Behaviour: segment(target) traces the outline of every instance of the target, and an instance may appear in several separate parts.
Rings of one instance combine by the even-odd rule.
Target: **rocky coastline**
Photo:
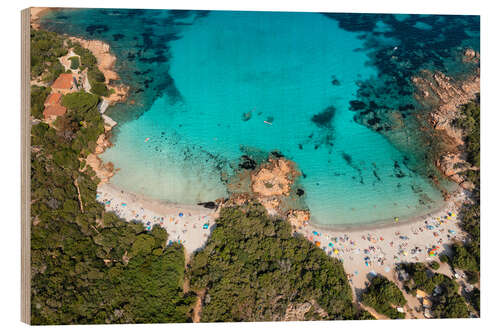
[[[116,71],[113,70],[116,62],[116,56],[110,52],[110,45],[100,40],[88,40],[76,37],[69,37],[69,40],[75,43],[79,43],[84,48],[88,49],[94,55],[97,60],[97,67],[103,74],[105,79],[105,83],[108,88],[114,92],[109,97],[103,97],[103,100],[106,101],[108,106],[112,105],[119,102],[123,102],[128,98],[129,87],[123,84],[115,84],[115,82],[121,78]]]
[[[446,179],[456,183],[465,189],[471,189],[471,183],[467,182],[460,174],[473,168],[466,160],[466,155],[464,151],[464,132],[455,125],[462,106],[475,99],[480,90],[480,53],[470,48],[458,48],[451,67],[459,68],[452,74],[437,70],[423,69],[414,74],[407,84],[412,92],[405,98],[393,102],[384,97],[388,94],[395,94],[389,88],[379,87],[372,84],[361,84],[358,93],[359,100],[350,101],[350,110],[355,112],[355,121],[385,136],[401,151],[414,155],[417,163],[409,162],[415,170],[425,177],[429,178],[441,191],[445,200],[450,198],[447,188],[442,184],[441,180]],[[426,167],[418,166],[423,160]]]
[[[246,204],[251,201],[255,201],[261,204],[271,216],[276,216],[288,220],[292,226],[293,232],[306,225],[310,218],[310,213],[308,209],[299,204],[291,205],[290,202],[297,202],[303,194],[303,190],[297,188],[297,179],[302,175],[296,163],[275,152],[271,152],[265,161],[259,164],[246,155],[242,157],[244,164],[249,170],[244,167],[234,178],[233,182],[228,185],[231,191],[231,193],[228,199],[218,199],[217,202],[222,206],[241,206]]]
[[[97,138],[95,151],[87,156],[85,169],[88,166],[92,168],[100,180],[100,184],[108,183],[111,177],[118,171],[111,162],[104,163],[99,156],[108,148],[112,146],[110,139],[112,135],[112,128],[117,124],[110,117],[104,114],[106,108],[117,103],[125,102],[128,96],[129,87],[124,84],[118,84],[114,83],[121,78],[114,69],[116,61],[116,56],[111,52],[110,45],[100,40],[87,40],[79,37],[69,36],[69,41],[80,44],[84,48],[88,49],[97,59],[97,67],[104,75],[106,87],[112,92],[109,97],[103,96],[100,105],[100,110],[104,123],[104,130],[106,131]],[[30,10],[30,19],[31,29],[40,30],[40,18],[52,10],[57,10],[57,8],[39,7],[32,7]],[[83,81],[89,83],[84,72],[85,78]],[[60,59],[60,61],[64,64],[64,59]]]
[[[419,76],[412,77],[412,81],[416,89],[414,97],[421,105],[431,110],[424,117],[418,118],[423,128],[429,131],[429,135],[438,139],[435,143],[435,165],[443,176],[458,184],[463,188],[470,190],[473,185],[460,174],[469,170],[476,170],[468,161],[464,149],[464,132],[454,124],[460,116],[460,110],[461,106],[475,99],[480,91],[480,68],[476,67],[471,73],[460,79],[454,79],[438,71],[434,72],[426,70],[422,71]],[[479,64],[479,53],[467,48],[463,53],[462,61]]]

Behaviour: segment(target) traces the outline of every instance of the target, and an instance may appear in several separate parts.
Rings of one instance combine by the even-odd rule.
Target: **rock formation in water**
[[[296,181],[300,178],[301,174],[294,162],[285,158],[280,152],[273,152],[269,154],[268,159],[258,165],[254,160],[244,154],[240,165],[241,170],[238,174],[234,176],[228,187],[231,193],[229,199],[224,201],[223,206],[243,205],[253,200],[258,202],[264,206],[269,214],[281,217],[288,220],[291,224],[294,231],[303,226],[310,218],[310,212],[306,209],[290,208],[288,204],[290,200],[297,200],[306,193],[300,188],[296,188]]]
[[[259,169],[251,175],[252,187],[252,191],[259,196],[264,198],[272,196],[289,195],[291,186],[294,182],[295,178],[299,176],[300,174],[296,167],[295,163],[282,157],[276,159],[272,158],[269,158],[268,162],[260,165]]]
[[[459,174],[473,168],[467,161],[463,148],[464,143],[462,130],[456,127],[454,123],[459,116],[461,106],[476,98],[480,90],[480,71],[478,66],[472,73],[461,79],[453,79],[440,72],[422,71],[420,75],[412,78],[416,89],[415,98],[421,105],[429,107],[431,110],[426,117],[421,119],[424,126],[429,125],[433,136],[439,139],[437,148],[438,154],[435,163],[436,167],[448,178],[466,188],[470,188],[471,184],[467,182]],[[479,54],[470,49],[466,49],[463,54],[463,62],[479,63]]]

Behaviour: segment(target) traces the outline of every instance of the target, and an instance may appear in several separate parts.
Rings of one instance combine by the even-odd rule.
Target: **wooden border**
[[[21,150],[21,248],[21,321],[30,325],[31,313],[31,280],[30,249],[30,193],[30,135],[31,129],[30,116],[30,7],[21,11]]]

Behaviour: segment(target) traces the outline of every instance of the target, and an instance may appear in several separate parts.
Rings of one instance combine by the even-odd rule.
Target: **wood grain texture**
[[[30,325],[31,314],[30,307],[31,289],[30,291],[31,279],[30,250],[30,164],[30,129],[31,131],[30,114],[30,9],[28,8],[21,11],[21,114],[21,211],[21,321]]]

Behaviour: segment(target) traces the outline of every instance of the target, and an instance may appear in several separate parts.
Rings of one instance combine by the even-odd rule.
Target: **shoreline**
[[[40,29],[40,21],[43,16],[49,12],[56,9],[55,7],[30,7],[30,24],[33,28],[37,30]]]
[[[218,216],[218,210],[206,208],[198,205],[178,204],[152,199],[145,196],[130,192],[125,191],[114,185],[107,183],[103,183],[98,186],[96,200],[105,206],[106,211],[114,213],[128,222],[138,222],[144,224],[146,230],[150,230],[154,225],[158,225],[166,230],[168,234],[168,242],[178,243],[184,246],[189,255],[202,248],[203,248],[215,224],[215,220]]]
[[[341,261],[353,289],[355,300],[359,300],[356,291],[364,288],[369,276],[377,273],[394,281],[394,267],[400,262],[427,262],[438,259],[440,254],[449,252],[451,246],[454,242],[466,240],[467,234],[460,229],[459,211],[466,196],[464,192],[460,192],[443,207],[435,211],[413,219],[396,223],[347,229],[328,229],[309,223],[294,232],[303,236],[324,251],[326,255]],[[164,228],[169,234],[169,242],[177,242],[183,245],[189,255],[204,247],[209,236],[216,225],[219,209],[209,209],[202,206],[173,203],[152,199],[142,195],[122,190],[113,184],[105,183],[98,186],[96,200],[105,205],[106,210],[114,213],[125,220],[143,223],[147,229],[157,224]],[[202,228],[207,223],[207,229]]]
[[[307,221],[308,225],[313,226],[317,229],[324,231],[340,232],[367,231],[389,228],[396,226],[410,225],[418,222],[423,219],[430,218],[435,215],[440,214],[445,211],[448,210],[451,205],[456,205],[457,200],[462,204],[466,199],[466,195],[463,189],[459,189],[446,201],[445,201],[437,207],[424,214],[408,217],[399,218],[398,222],[392,219],[388,219],[378,220],[367,223],[362,223],[353,225],[345,224],[325,225],[311,221]]]

